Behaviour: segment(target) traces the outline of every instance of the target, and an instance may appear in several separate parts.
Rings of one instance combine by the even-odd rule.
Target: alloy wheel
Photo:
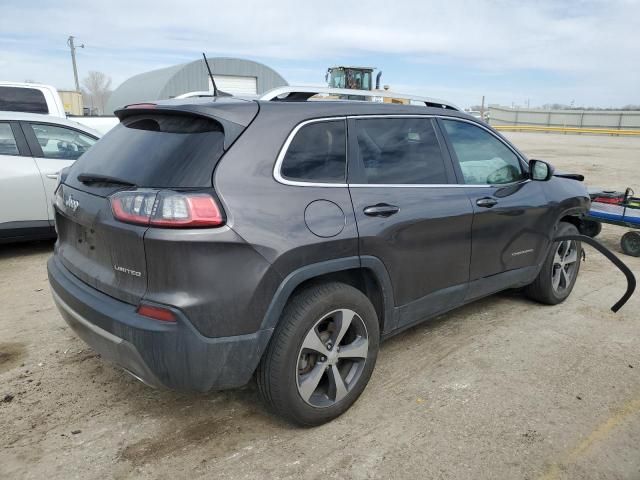
[[[576,242],[572,240],[569,240],[560,242],[553,257],[552,274],[552,287],[555,292],[560,294],[567,290],[571,285],[576,273],[579,259],[578,256],[578,247]]]
[[[368,333],[364,321],[357,313],[349,309],[340,309],[328,313],[318,320],[305,336],[298,355],[296,370],[298,391],[303,400],[310,405],[321,408],[331,406],[341,401],[357,383],[360,378],[367,358],[369,347]]]

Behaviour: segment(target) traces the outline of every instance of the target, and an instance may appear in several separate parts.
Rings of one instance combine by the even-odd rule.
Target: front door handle
[[[481,198],[476,201],[477,206],[485,208],[490,208],[496,205],[499,202],[495,199],[490,197],[483,197],[485,198]]]
[[[398,212],[399,211],[399,207],[391,205],[384,203],[380,203],[375,205],[366,207],[364,210],[364,214],[370,216],[388,217]]]
[[[60,172],[53,174],[46,174],[46,177],[50,179],[57,180],[59,173]]]

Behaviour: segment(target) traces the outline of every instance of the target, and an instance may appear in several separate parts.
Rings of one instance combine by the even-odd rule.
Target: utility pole
[[[484,95],[482,96],[481,107],[480,112],[481,118],[484,122],[485,119],[484,114],[485,96]]]
[[[77,47],[74,44],[74,36],[69,36],[67,43],[70,48],[73,68],[76,91],[80,92],[80,89],[77,69],[75,52],[77,48],[84,48],[84,44],[82,44]]]

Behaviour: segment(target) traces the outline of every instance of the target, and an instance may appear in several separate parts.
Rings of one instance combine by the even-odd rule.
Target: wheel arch
[[[581,211],[576,213],[568,213],[560,217],[556,225],[556,229],[560,222],[570,223],[576,227],[581,235],[585,235],[589,237],[596,237],[600,232],[602,227],[600,222],[585,216]]]
[[[585,210],[581,207],[574,207],[562,211],[558,217],[556,222],[554,225],[554,235],[555,237],[555,232],[561,222],[569,223],[575,226],[582,234],[581,229],[584,220]]]
[[[556,229],[560,223],[568,223],[572,224],[577,227],[580,231],[581,218],[577,215],[573,214],[568,214],[561,216],[558,220],[556,225]]]
[[[304,266],[290,273],[280,284],[268,308],[261,325],[260,329],[275,329],[287,301],[299,290],[315,283],[322,283],[332,281],[338,281],[351,285],[364,293],[371,301],[377,313],[381,334],[386,333],[394,327],[394,302],[389,274],[380,259],[370,256],[354,256],[326,261]]]

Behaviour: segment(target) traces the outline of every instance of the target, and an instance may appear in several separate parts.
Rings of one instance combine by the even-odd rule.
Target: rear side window
[[[64,127],[45,124],[30,124],[41,148],[44,158],[71,160],[76,160],[88,150],[98,140],[74,129]]]
[[[46,101],[43,93],[39,90],[31,88],[10,87],[0,86],[0,111],[11,111],[35,113],[47,114],[49,113]]]
[[[0,123],[0,155],[19,155],[18,147],[17,146],[11,127],[9,123]]]
[[[211,187],[213,170],[224,152],[224,134],[222,126],[216,120],[191,115],[152,113],[128,117],[109,132],[75,163],[67,178],[71,184],[75,185],[75,177],[82,173],[110,176],[130,182],[140,187],[156,187],[160,188],[183,187]]]
[[[525,176],[519,158],[503,142],[485,130],[475,125],[466,122],[451,120],[444,120],[443,123],[456,155],[466,184],[477,184],[494,185],[510,183],[522,180]]]
[[[360,168],[364,171],[364,183],[375,184],[444,184],[448,183],[444,158],[431,119],[423,118],[381,118],[356,120],[356,134],[358,146]]]
[[[283,178],[296,181],[320,183],[346,183],[346,129],[344,120],[309,123],[298,131],[287,149],[281,168],[281,174]]]

